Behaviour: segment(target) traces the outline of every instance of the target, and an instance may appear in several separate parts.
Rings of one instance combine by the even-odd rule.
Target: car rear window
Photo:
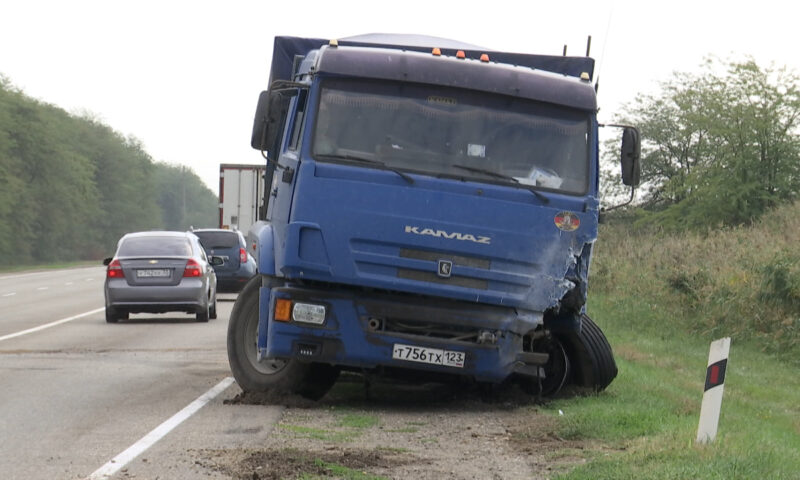
[[[121,244],[117,255],[121,257],[144,256],[192,256],[192,249],[188,239],[177,237],[164,237],[154,236],[152,237],[136,237],[125,239]]]
[[[239,235],[234,232],[194,232],[199,238],[201,243],[205,248],[209,249],[230,248],[239,246]]]

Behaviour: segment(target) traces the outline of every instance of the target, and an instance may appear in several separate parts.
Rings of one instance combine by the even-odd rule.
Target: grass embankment
[[[615,351],[620,374],[607,391],[588,401],[584,398],[555,401],[544,407],[558,419],[557,435],[590,446],[579,454],[587,456],[589,461],[558,478],[571,479],[800,479],[800,253],[796,247],[800,229],[800,204],[779,209],[753,227],[721,231],[711,235],[638,234],[624,226],[603,224],[593,266],[588,310],[607,335]],[[695,445],[710,340],[731,335],[732,339],[718,437],[712,445]]]
[[[0,265],[0,274],[5,274],[24,271],[39,271],[70,268],[76,268],[100,266],[102,265],[101,261],[88,261],[63,262],[61,263],[50,263],[27,265]]]

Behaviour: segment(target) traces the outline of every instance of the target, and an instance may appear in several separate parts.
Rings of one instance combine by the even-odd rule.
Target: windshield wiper
[[[414,184],[414,179],[405,173],[397,169],[388,166],[384,163],[379,161],[354,155],[347,153],[339,153],[335,154],[319,154],[315,156],[326,158],[334,158],[354,161],[379,166],[395,173],[410,184]]]
[[[457,168],[476,173],[480,173],[489,176],[510,181],[524,188],[532,193],[545,204],[549,204],[549,198],[529,185],[522,184],[520,181],[513,177],[495,172],[487,169],[473,167],[455,164],[450,166]]]

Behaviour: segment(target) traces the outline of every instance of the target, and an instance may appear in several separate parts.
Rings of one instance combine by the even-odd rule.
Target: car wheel
[[[209,304],[207,303],[204,308],[203,310],[197,312],[196,315],[196,321],[202,323],[207,322],[209,321],[210,311]]]
[[[217,317],[217,302],[216,295],[215,293],[213,300],[213,301],[209,309],[209,318],[212,319],[216,319]]]
[[[258,360],[257,344],[259,316],[259,291],[262,285],[261,276],[255,276],[247,283],[235,301],[230,317],[227,340],[228,356],[232,374],[244,392],[263,392],[294,393],[313,400],[319,400],[333,385],[339,376],[339,369],[330,365],[299,362],[293,359],[281,359],[275,358]],[[280,282],[276,279],[266,281],[276,287]]]
[[[116,309],[110,306],[105,306],[105,318],[107,323],[116,323],[120,320],[120,316]]]

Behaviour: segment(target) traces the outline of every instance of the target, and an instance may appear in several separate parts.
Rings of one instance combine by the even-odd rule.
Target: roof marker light
[[[336,39],[331,39],[329,42],[329,46],[334,47],[338,47],[338,40]]]
[[[590,77],[588,73],[586,72],[582,72],[580,76],[580,79],[584,81],[589,81],[590,79]]]
[[[432,55],[437,56],[441,56],[441,52],[440,48],[436,47],[432,49]]]
[[[481,53],[480,60],[482,62],[489,62],[489,58],[488,54],[484,53],[482,55]]]
[[[462,50],[458,50],[456,54],[456,57],[459,59],[465,59],[466,57],[465,52]]]

